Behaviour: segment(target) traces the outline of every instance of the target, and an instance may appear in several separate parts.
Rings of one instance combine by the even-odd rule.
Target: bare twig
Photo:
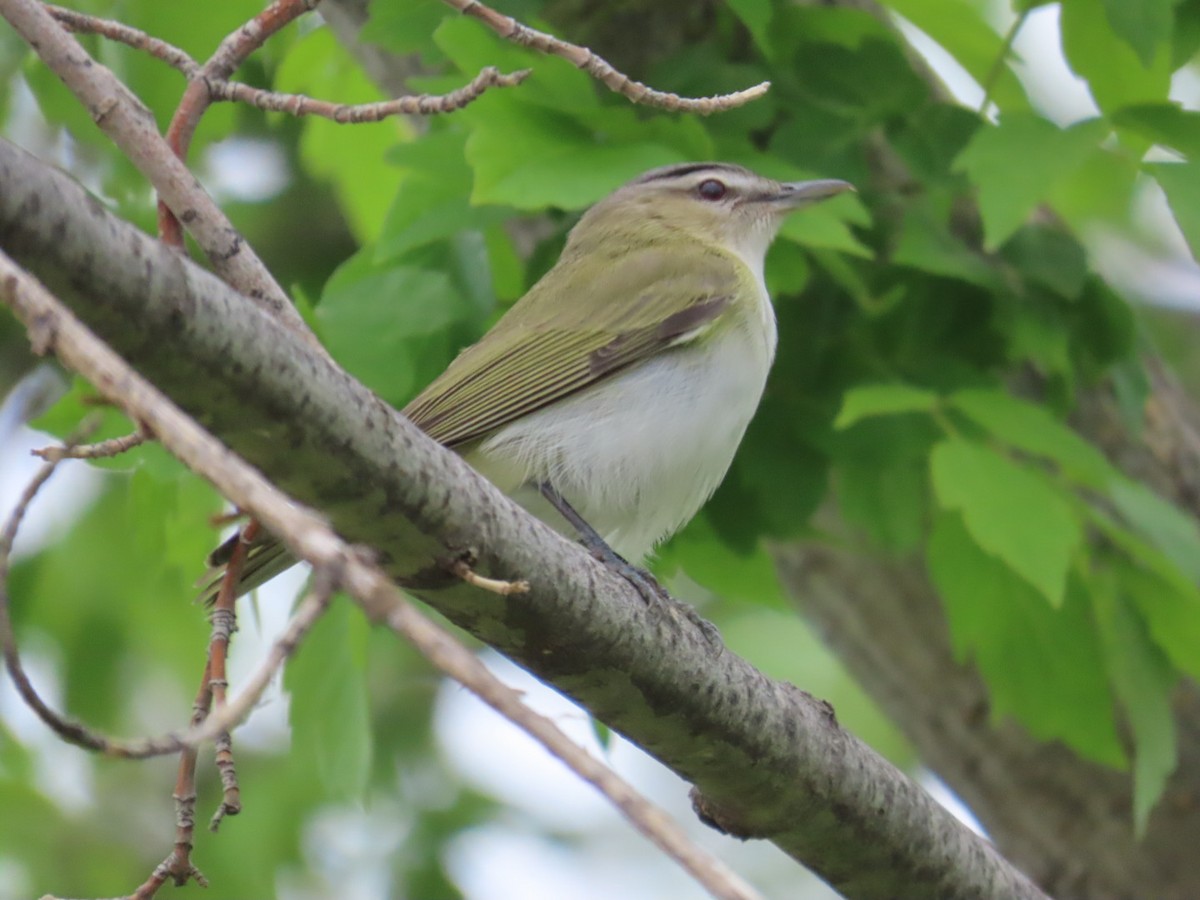
[[[46,4],[46,9],[59,23],[72,32],[97,34],[149,54],[179,71],[190,79],[198,73],[200,66],[181,48],[120,22],[89,15],[67,8]]]
[[[565,41],[522,24],[513,18],[499,13],[475,0],[443,0],[451,7],[482,22],[499,36],[516,44],[565,59],[603,83],[606,87],[636,103],[673,111],[691,112],[706,115],[739,107],[763,96],[769,89],[771,83],[765,82],[735,93],[704,98],[687,98],[653,89],[642,83],[631,79],[589,49]]]
[[[212,631],[205,670],[209,679],[208,683],[214,710],[219,714],[226,705],[228,683],[226,666],[229,643],[237,629],[236,620],[237,587],[249,547],[259,531],[259,523],[252,519],[241,531],[240,538],[232,551],[211,615]],[[236,815],[241,811],[240,790],[237,779],[229,729],[223,729],[215,735],[216,765],[221,777],[223,789],[222,801],[210,821],[210,830],[216,831],[226,815]],[[201,722],[193,721],[194,726]]]
[[[5,667],[23,700],[46,723],[65,740],[92,749],[99,749],[99,743],[93,734],[85,728],[56,714],[36,691],[21,661],[10,614],[7,584],[13,544],[30,504],[66,455],[49,460],[41,466],[22,493],[0,532],[0,650],[3,654]],[[82,425],[76,436],[69,438],[66,443],[70,447],[99,422],[95,420]]]
[[[57,23],[48,10],[35,0],[0,0],[0,12],[85,106],[98,126],[113,140],[172,208],[177,210],[217,271],[232,285],[265,308],[269,313],[316,348],[320,345],[265,266],[160,135],[151,112],[109,70],[92,59],[76,39]]]
[[[337,104],[300,95],[265,91],[238,82],[210,80],[208,84],[211,99],[217,101],[243,102],[264,110],[284,112],[296,116],[316,115],[343,125],[376,122],[395,115],[427,115],[453,112],[468,105],[490,88],[516,86],[529,75],[529,70],[522,70],[509,74],[502,74],[495,67],[485,67],[471,82],[446,95],[412,95],[379,102],[359,104]]]
[[[446,95],[411,95],[373,103],[344,104],[321,100],[307,96],[270,91],[215,76],[203,76],[201,65],[180,48],[120,22],[88,15],[56,6],[46,6],[63,26],[76,33],[94,33],[149,54],[178,70],[190,81],[203,80],[207,88],[209,102],[239,102],[269,111],[283,112],[296,116],[317,116],[342,124],[377,122],[396,115],[427,115],[453,112],[466,106],[491,88],[516,86],[530,74],[527,69],[503,76],[495,67],[486,67],[468,84]]]
[[[195,745],[181,748],[175,788],[172,794],[175,812],[175,839],[172,851],[152,872],[148,879],[134,891],[131,900],[149,900],[166,881],[170,880],[178,887],[194,879],[201,887],[208,886],[205,877],[192,860],[193,842],[197,796],[195,786],[196,765],[198,754]],[[207,663],[193,707],[191,722],[193,728],[202,723],[211,704],[211,688],[209,682],[209,669]]]
[[[91,444],[53,446],[30,450],[31,454],[50,462],[56,462],[66,459],[92,459],[113,457],[139,446],[149,438],[149,434],[140,428],[130,434]]]
[[[150,427],[165,448],[283,540],[289,552],[336,576],[337,584],[355,598],[369,616],[408,638],[439,669],[459,681],[536,739],[584,779],[598,788],[638,830],[682,865],[716,897],[740,900],[757,897],[757,893],[717,860],[689,841],[676,825],[625,782],[565,736],[551,720],[525,707],[518,692],[501,683],[472,653],[410,606],[389,579],[337,536],[320,517],[291,500],[182,412],[81,324],[36,281],[0,252],[0,301],[11,307],[29,332],[32,343],[56,354],[60,360],[118,403],[131,418]]]
[[[1016,37],[1029,17],[1032,7],[1027,7],[1019,13],[1006,33],[1000,50],[990,67],[981,85],[983,89],[983,95],[978,108],[979,116],[985,116],[992,101],[992,94],[1003,70],[1008,57],[1012,52]]]
[[[529,582],[524,580],[507,580],[490,578],[477,574],[465,560],[456,560],[450,567],[454,574],[466,583],[481,589],[504,596],[521,593],[527,593],[530,589]]]

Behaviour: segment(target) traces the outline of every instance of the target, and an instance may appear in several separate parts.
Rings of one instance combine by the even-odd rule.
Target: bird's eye
[[[699,196],[703,199],[710,201],[716,201],[722,199],[725,195],[727,191],[726,185],[722,181],[715,179],[707,179],[699,184],[697,189]]]

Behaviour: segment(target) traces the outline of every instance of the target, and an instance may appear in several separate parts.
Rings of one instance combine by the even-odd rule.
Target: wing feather
[[[596,259],[566,256],[495,324],[484,340],[460,353],[447,370],[406,407],[405,414],[434,438],[451,447],[473,441],[525,415],[564,398],[665,349],[694,340],[717,323],[737,295],[739,280],[748,275],[739,259],[718,249],[697,252],[692,244],[688,253],[678,253],[678,247],[654,247],[624,253],[603,271],[604,278],[594,277]],[[669,302],[664,302],[663,292],[670,289]]]

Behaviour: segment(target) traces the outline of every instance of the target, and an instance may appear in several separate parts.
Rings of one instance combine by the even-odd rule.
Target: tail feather
[[[264,533],[260,538],[250,544],[237,586],[237,597],[248,593],[289,568],[296,562],[277,539]],[[240,534],[235,534],[212,552],[207,559],[208,571],[196,582],[201,591],[197,599],[208,605],[214,603],[225,573],[225,568],[240,538]]]

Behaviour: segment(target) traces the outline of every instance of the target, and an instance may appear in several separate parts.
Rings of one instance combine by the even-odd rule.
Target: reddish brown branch
[[[236,629],[236,611],[237,587],[249,547],[259,530],[259,523],[252,518],[243,528],[229,560],[211,615],[212,629],[206,670],[213,708],[219,713],[226,707],[228,685],[226,664],[229,644]],[[210,822],[210,829],[216,831],[225,815],[236,815],[241,811],[240,794],[229,731],[222,730],[216,734],[216,765],[220,773],[223,789],[222,801]],[[193,720],[193,728],[203,723]]]
[[[198,123],[212,101],[207,81],[224,81],[257,49],[272,35],[300,16],[312,10],[319,0],[275,0],[267,8],[225,38],[214,53],[189,82],[166,131],[166,141],[179,160],[185,160]],[[182,246],[182,228],[169,204],[159,201],[159,230],[162,240],[172,246]]]

